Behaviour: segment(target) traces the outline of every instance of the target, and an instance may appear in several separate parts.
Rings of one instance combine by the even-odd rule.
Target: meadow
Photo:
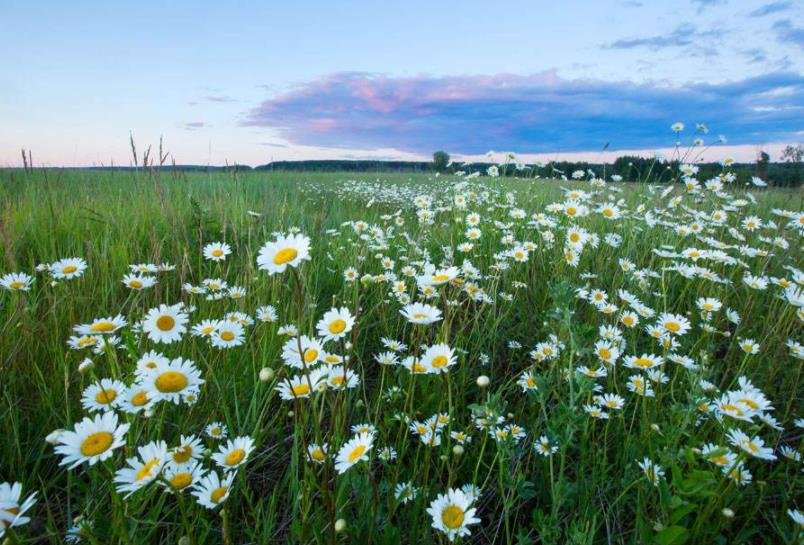
[[[181,173],[168,171],[0,170],[0,531],[6,543],[226,543],[351,543],[682,544],[803,543],[804,507],[802,379],[804,299],[801,251],[804,222],[801,191],[754,187],[734,182],[726,165],[715,178],[697,181],[694,166],[682,164],[659,183],[618,183],[602,173],[581,172],[566,180],[448,174]]]

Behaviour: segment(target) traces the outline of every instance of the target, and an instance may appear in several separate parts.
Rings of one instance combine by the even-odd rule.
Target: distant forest
[[[379,173],[387,172],[400,173],[426,173],[438,172],[449,174],[461,171],[467,173],[477,172],[486,176],[488,167],[497,166],[500,176],[525,178],[560,178],[564,176],[571,178],[573,172],[581,170],[586,172],[591,171],[597,176],[611,179],[611,175],[620,175],[623,181],[652,183],[666,181],[678,175],[679,162],[660,162],[655,159],[633,156],[623,156],[608,164],[564,161],[551,162],[540,166],[529,165],[519,169],[512,163],[504,165],[489,162],[457,163],[436,166],[434,162],[363,160],[323,160],[277,161],[255,167],[244,165],[212,166],[198,165],[162,165],[161,170],[172,170],[213,172],[278,171]],[[800,160],[785,162],[771,162],[767,160],[753,163],[734,163],[727,168],[736,174],[738,183],[750,183],[753,176],[757,176],[773,186],[786,187],[797,187],[801,185],[804,166]],[[724,166],[714,163],[695,163],[699,170],[696,178],[704,182],[723,171]],[[135,170],[143,167],[88,167],[94,169]],[[154,165],[146,168],[159,168]]]

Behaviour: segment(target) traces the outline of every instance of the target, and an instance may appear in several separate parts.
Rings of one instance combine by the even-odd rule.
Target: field
[[[575,181],[421,174],[194,173],[56,170],[0,170],[0,398],[0,482],[21,483],[21,492],[0,486],[0,531],[10,543],[303,543],[786,544],[801,543],[804,505],[802,379],[804,300],[801,250],[804,227],[801,191],[730,185],[727,170],[710,184],[677,174],[663,184],[619,184],[584,174]]]

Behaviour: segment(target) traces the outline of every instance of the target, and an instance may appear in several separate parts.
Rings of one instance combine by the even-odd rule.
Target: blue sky
[[[453,1],[389,3],[381,2],[172,2],[24,2],[5,0],[0,7],[4,36],[0,43],[0,165],[18,165],[20,148],[32,149],[37,165],[129,164],[129,131],[142,149],[162,136],[178,163],[264,163],[274,159],[319,158],[422,158],[442,147],[457,157],[476,158],[491,149],[542,158],[558,157],[603,158],[599,149],[648,151],[674,145],[671,122],[705,123],[712,129],[706,140],[725,134],[729,143],[711,151],[709,159],[725,153],[748,159],[760,148],[772,150],[804,138],[804,3],[795,1],[703,0],[670,2],[634,1],[497,2]]]

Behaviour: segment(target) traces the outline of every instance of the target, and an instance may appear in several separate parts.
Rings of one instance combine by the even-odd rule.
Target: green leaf
[[[653,541],[658,545],[681,545],[687,541],[690,533],[686,528],[674,525],[665,528],[656,534]]]

